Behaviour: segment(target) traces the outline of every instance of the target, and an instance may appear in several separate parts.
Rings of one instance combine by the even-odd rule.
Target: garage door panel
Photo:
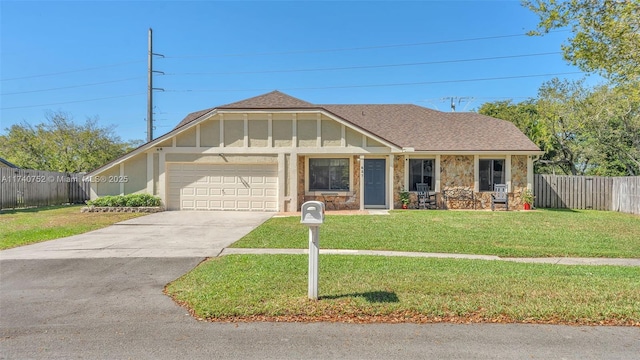
[[[185,164],[168,164],[168,205],[170,209],[175,208],[190,210],[244,210],[277,211],[278,182],[277,177],[277,167],[273,165],[258,164],[252,165]]]
[[[270,198],[273,197],[277,197],[277,189],[265,189],[265,196]]]

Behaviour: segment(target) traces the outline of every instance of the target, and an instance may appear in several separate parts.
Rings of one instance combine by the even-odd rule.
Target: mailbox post
[[[303,204],[301,210],[301,224],[306,224],[309,228],[309,260],[308,283],[308,297],[314,300],[318,300],[318,270],[319,248],[319,227],[324,221],[324,203],[317,201],[308,201]]]

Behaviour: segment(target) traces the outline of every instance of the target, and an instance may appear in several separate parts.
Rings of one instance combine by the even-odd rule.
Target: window
[[[341,191],[349,191],[349,176],[350,172],[349,159],[343,158],[334,159],[316,158],[309,158],[309,190],[312,191],[336,190]]]
[[[480,159],[479,162],[479,191],[494,191],[494,184],[505,184],[505,160],[491,159]]]
[[[409,159],[409,191],[417,191],[417,187],[416,184],[421,183],[425,183],[429,185],[429,189],[432,190],[434,189],[434,159]]]

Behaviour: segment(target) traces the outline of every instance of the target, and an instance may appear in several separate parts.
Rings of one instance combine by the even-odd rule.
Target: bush
[[[104,196],[94,200],[90,200],[86,202],[88,206],[105,207],[157,207],[161,205],[161,201],[159,197],[154,196],[142,193],[140,194],[135,194],[111,196]]]

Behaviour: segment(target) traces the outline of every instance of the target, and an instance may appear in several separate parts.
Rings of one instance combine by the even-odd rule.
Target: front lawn
[[[321,255],[319,263],[319,301],[307,299],[307,255],[229,255],[207,261],[188,274],[167,286],[165,292],[190,309],[197,318],[221,321],[331,321],[354,322],[498,322],[630,325],[640,326],[640,269],[632,267],[594,266],[567,266],[513,263],[496,261],[411,258],[363,256]]]
[[[542,210],[532,211],[489,212],[485,211],[392,211],[389,216],[354,215],[350,216],[327,215],[320,229],[320,247],[327,249],[359,249],[481,254],[508,257],[589,257],[640,258],[640,217],[632,215],[614,212],[579,210]],[[308,228],[300,224],[298,216],[281,218],[272,218],[232,246],[247,248],[308,248]]]
[[[0,211],[0,250],[43,241],[60,238],[83,233],[105,227],[121,221],[145,215],[141,213],[80,213],[81,205],[77,206],[57,206],[51,207]]]

